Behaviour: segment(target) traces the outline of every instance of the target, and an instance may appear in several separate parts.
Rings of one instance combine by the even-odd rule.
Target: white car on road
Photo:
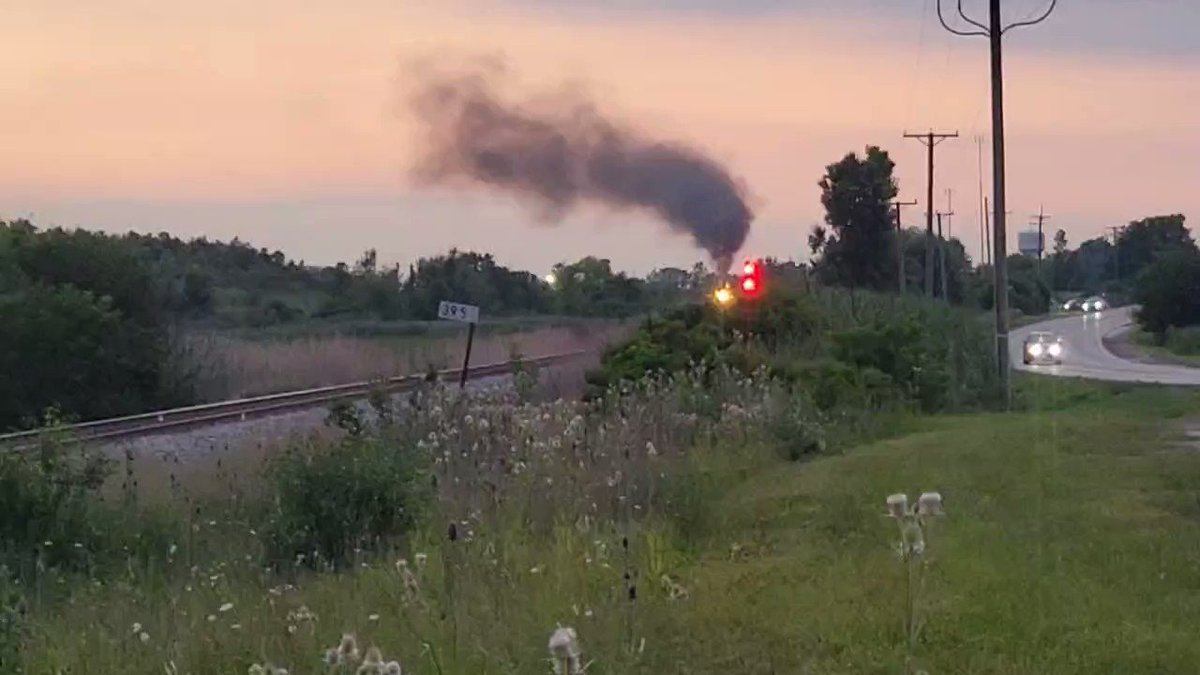
[[[1023,348],[1023,362],[1027,365],[1039,364],[1056,365],[1061,365],[1064,348],[1061,337],[1049,332],[1032,332],[1025,338]]]

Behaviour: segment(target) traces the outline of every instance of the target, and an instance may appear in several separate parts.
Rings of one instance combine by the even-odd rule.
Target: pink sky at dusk
[[[263,1],[251,3],[48,0],[0,8],[0,218],[33,215],[38,224],[173,232],[179,235],[244,239],[315,263],[349,259],[374,246],[383,260],[405,263],[455,246],[493,252],[502,262],[537,271],[590,253],[610,257],[618,267],[637,271],[698,261],[702,253],[643,214],[584,208],[556,228],[534,223],[531,211],[501,194],[419,190],[406,179],[416,130],[404,107],[405,59],[503,54],[522,93],[582,81],[601,107],[655,135],[692,143],[717,157],[750,186],[758,216],[744,252],[788,258],[805,255],[807,231],[822,218],[817,183],[825,165],[871,142],[889,150],[898,164],[902,198],[924,200],[924,150],[901,132],[956,128],[963,136],[938,147],[938,206],[945,208],[945,188],[955,189],[955,231],[973,253],[978,251],[976,135],[988,131],[986,44],[941,33],[928,1],[876,16],[813,10],[756,14],[609,10],[567,11],[548,2]],[[1074,244],[1132,219],[1157,213],[1200,211],[1200,115],[1200,57],[1082,47],[1053,49],[1015,33],[1008,43],[1009,201],[1014,232],[1043,203]],[[1035,28],[1046,41],[1081,29],[1066,16]],[[916,209],[908,210],[908,224],[923,222]]]

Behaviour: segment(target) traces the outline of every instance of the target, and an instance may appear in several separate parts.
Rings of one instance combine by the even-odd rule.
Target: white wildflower
[[[231,611],[234,607],[233,603],[227,602],[219,606],[219,613],[225,613]]]
[[[149,634],[143,631],[138,636],[139,640],[143,643],[149,642],[150,638]]]

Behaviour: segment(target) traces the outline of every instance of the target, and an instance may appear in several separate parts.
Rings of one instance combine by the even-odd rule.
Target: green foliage
[[[970,290],[975,275],[971,267],[971,262],[963,245],[958,239],[939,237],[935,235],[933,239],[934,253],[934,291],[940,298],[942,286],[942,275],[946,274],[946,291],[950,302],[954,304],[970,304],[973,299]],[[924,294],[927,236],[923,229],[907,228],[901,233],[905,266],[906,290],[911,293]],[[945,258],[944,271],[942,263],[942,254]],[[944,253],[939,255],[939,249],[944,249]],[[893,276],[892,287],[896,283]],[[891,287],[885,284],[885,288]]]
[[[1025,256],[1015,255],[1009,257],[1008,271],[1009,279],[1009,303],[1011,309],[1024,315],[1035,316],[1047,313],[1050,309],[1051,291],[1049,286],[1039,277],[1036,260]],[[994,307],[994,295],[992,279],[993,270],[989,265],[979,269],[973,278],[970,293],[979,308],[989,310]]]
[[[886,152],[875,146],[868,146],[862,158],[851,152],[837,163],[829,165],[821,181],[822,203],[826,210],[825,222],[827,227],[817,227],[810,237],[810,248],[818,257],[815,268],[819,277],[828,283],[881,290],[895,287],[896,272],[894,228],[890,204],[898,190],[893,174],[894,164]]]
[[[1165,341],[1168,330],[1173,327],[1182,327],[1200,324],[1200,253],[1178,251],[1162,255],[1139,276],[1135,290],[1135,301],[1141,305],[1136,317],[1145,330],[1158,336],[1160,341]]]
[[[51,416],[31,447],[0,449],[0,566],[19,581],[29,585],[49,573],[85,573],[99,579],[121,568],[147,565],[166,556],[170,543],[180,541],[181,524],[138,506],[135,501],[106,502],[101,494],[105,481],[111,474],[112,462],[101,453],[73,442],[62,432],[57,419]]]
[[[0,429],[34,421],[45,408],[57,407],[71,417],[101,417],[184,403],[192,398],[187,374],[179,371],[169,330],[170,318],[146,266],[115,239],[87,232],[55,230],[39,232],[26,222],[0,223],[0,267],[4,281],[0,289],[0,350]]]
[[[333,447],[295,446],[272,462],[266,474],[273,505],[264,537],[268,559],[272,564],[286,566],[302,555],[304,564],[318,568],[326,566],[341,567],[353,563],[356,550],[374,548],[409,531],[416,522],[427,498],[424,475],[415,452],[400,441],[383,435],[362,434],[360,430]]]
[[[911,400],[928,412],[984,404],[995,380],[991,364],[991,345],[985,326],[969,313],[914,298],[900,301],[893,297],[838,291],[798,294],[776,289],[760,301],[723,313],[708,305],[687,307],[646,323],[627,343],[609,350],[599,371],[589,374],[589,381],[599,389],[621,381],[633,381],[653,372],[679,373],[694,364],[723,365],[748,373],[766,365],[777,377],[801,387],[819,409],[879,409],[900,399]]]
[[[575,263],[556,265],[553,271],[554,277],[551,299],[551,305],[557,313],[570,315],[619,317],[634,314],[645,306],[643,281],[613,271],[609,260],[588,256]]]
[[[0,672],[18,675],[24,672],[21,655],[22,650],[30,632],[27,615],[27,604],[20,588],[11,581],[9,570],[0,564]]]
[[[1185,217],[1181,214],[1151,217],[1131,222],[1119,231],[1116,240],[1116,244],[1120,275],[1132,279],[1137,277],[1144,269],[1162,256],[1174,252],[1200,253],[1185,223]]]
[[[1164,346],[1173,353],[1188,356],[1195,356],[1200,355],[1200,326],[1169,327],[1167,331]]]

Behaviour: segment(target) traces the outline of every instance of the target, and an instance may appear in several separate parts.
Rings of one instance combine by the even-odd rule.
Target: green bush
[[[1172,327],[1167,330],[1165,342],[1165,346],[1174,353],[1184,355],[1200,355],[1200,326],[1189,326],[1187,327]]]
[[[869,293],[820,289],[812,293],[799,294],[774,291],[760,301],[721,312],[709,305],[687,307],[647,324],[627,343],[607,352],[601,370],[589,375],[591,383],[601,389],[616,382],[636,380],[652,372],[678,372],[701,362],[708,367],[728,366],[747,374],[766,365],[774,375],[803,388],[819,409],[876,409],[906,397],[928,412],[979,405],[994,390],[995,374],[992,362],[992,344],[987,326],[971,313],[921,299]]]
[[[273,509],[264,536],[269,561],[277,565],[289,563],[301,555],[306,565],[340,567],[352,562],[355,550],[373,548],[408,531],[416,522],[427,496],[426,481],[415,451],[400,441],[377,434],[354,434],[333,447],[296,446],[272,462],[268,469],[268,480],[273,500]]]
[[[0,566],[0,672],[18,674],[23,672],[21,653],[28,632],[27,617],[27,604],[19,588],[10,582],[10,573],[7,568]]]
[[[1143,328],[1156,336],[1160,342],[1165,341],[1169,328],[1200,325],[1200,254],[1192,252],[1175,252],[1162,255],[1139,275],[1135,288],[1135,301],[1140,304],[1136,317]]]
[[[167,556],[168,547],[185,539],[179,519],[140,507],[131,499],[109,503],[103,499],[102,488],[111,471],[111,461],[100,453],[73,442],[55,427],[51,425],[30,448],[0,448],[0,565],[21,582],[32,581],[47,571],[76,572],[102,577],[117,570],[129,570],[131,563],[144,570]]]

